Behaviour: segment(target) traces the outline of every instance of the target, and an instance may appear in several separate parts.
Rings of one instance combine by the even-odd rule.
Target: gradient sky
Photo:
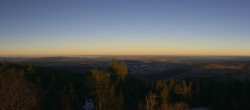
[[[115,0],[111,1],[107,0],[15,0],[0,0],[0,56],[46,56],[69,55],[241,55],[250,56],[250,0],[164,0],[160,1],[154,0]]]

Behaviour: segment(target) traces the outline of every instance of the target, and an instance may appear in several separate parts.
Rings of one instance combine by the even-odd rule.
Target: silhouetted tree
[[[105,110],[105,108],[109,107],[108,105],[113,101],[111,95],[112,95],[116,92],[115,91],[114,87],[112,87],[110,79],[111,73],[106,72],[101,70],[96,69],[92,69],[94,70],[91,70],[91,74],[89,75],[85,78],[85,82],[90,89],[91,93],[95,98],[96,96],[96,108],[99,110]]]
[[[24,73],[16,70],[12,68],[8,68],[4,67],[4,69],[1,69],[0,72],[0,109],[3,110],[11,110],[16,109],[21,110],[34,109],[36,108],[37,100],[37,93],[33,86],[33,85],[26,81]],[[6,63],[5,67],[7,65]]]
[[[125,79],[128,75],[128,69],[127,65],[123,62],[118,62],[113,59],[112,60],[109,64],[109,68],[110,68],[112,73],[114,73],[114,77],[118,77],[119,78],[115,78],[113,79],[124,81]]]
[[[149,92],[147,96],[145,97],[146,101],[146,110],[155,110],[156,108],[157,101],[156,98],[157,97],[155,93]]]
[[[64,88],[63,93],[62,106],[63,104],[63,110],[75,110],[78,106],[76,100],[76,96],[74,88],[72,84],[68,84],[70,85],[66,85]]]

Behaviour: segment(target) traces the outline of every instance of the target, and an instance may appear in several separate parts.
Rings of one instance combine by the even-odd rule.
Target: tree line
[[[197,107],[208,107],[212,109],[224,109],[241,110],[250,109],[250,82],[247,80],[178,80],[174,79],[168,80],[148,81],[140,80],[129,75],[128,68],[125,62],[113,60],[109,64],[108,68],[94,68],[85,73],[77,73],[64,71],[59,68],[47,67],[35,67],[29,64],[14,64],[7,61],[0,64],[0,110],[47,110],[80,110],[84,109],[83,105],[89,100],[93,100],[94,109],[99,110],[188,110]]]

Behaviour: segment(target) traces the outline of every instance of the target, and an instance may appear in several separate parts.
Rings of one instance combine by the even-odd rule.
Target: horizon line
[[[122,57],[120,56],[126,57],[139,56],[137,57],[144,56],[167,56],[171,57],[172,55],[172,57],[176,56],[183,57],[250,57],[250,55],[192,55],[188,54],[186,55],[180,54],[182,55],[178,54],[174,55],[168,54],[164,55],[160,54],[126,54],[128,55],[112,54],[108,55],[104,54],[103,55],[101,54],[97,55],[99,54],[94,55],[96,54],[91,55],[91,54],[89,55],[7,55],[9,56],[5,55],[0,55],[0,58],[35,58],[52,57],[95,57],[93,56],[98,57],[109,57],[118,56]]]

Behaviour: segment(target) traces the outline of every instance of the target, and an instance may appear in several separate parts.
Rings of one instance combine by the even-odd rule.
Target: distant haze
[[[45,56],[78,55],[215,55],[238,56],[250,56],[250,1],[246,0],[160,0],[125,0],[121,1],[113,0],[102,1],[82,0],[73,1],[55,0],[40,1],[34,0],[0,0],[0,56]]]

